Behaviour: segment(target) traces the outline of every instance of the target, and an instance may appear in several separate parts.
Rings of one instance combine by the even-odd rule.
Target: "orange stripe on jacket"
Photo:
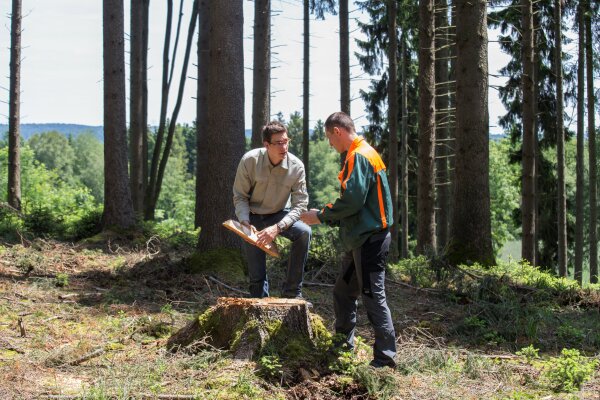
[[[381,179],[379,175],[377,175],[377,189],[379,205],[380,213],[382,224],[382,229],[384,229],[388,226],[387,221],[385,214],[385,211],[383,199],[382,186]]]

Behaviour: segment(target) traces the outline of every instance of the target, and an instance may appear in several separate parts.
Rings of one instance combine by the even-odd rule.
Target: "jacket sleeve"
[[[239,221],[249,220],[250,209],[249,204],[249,200],[251,195],[252,183],[243,158],[242,159],[238,166],[233,187],[233,199],[236,215]]]
[[[326,205],[317,215],[320,221],[325,223],[332,224],[357,213],[364,206],[370,186],[369,182],[372,178],[370,165],[365,157],[359,154],[355,154],[353,159],[346,162],[345,169],[350,169],[349,174],[342,183],[342,194],[334,203]]]

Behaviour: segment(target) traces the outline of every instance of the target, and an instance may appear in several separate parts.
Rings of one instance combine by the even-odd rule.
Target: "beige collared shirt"
[[[233,188],[233,199],[237,218],[241,221],[249,220],[249,214],[273,214],[286,208],[290,208],[289,212],[281,221],[285,229],[289,227],[299,219],[301,213],[307,210],[308,198],[304,166],[301,160],[289,153],[279,165],[273,166],[269,160],[266,148],[257,148],[246,153],[239,163]]]

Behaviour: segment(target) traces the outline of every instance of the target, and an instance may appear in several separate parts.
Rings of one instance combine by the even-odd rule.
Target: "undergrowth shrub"
[[[573,392],[579,390],[584,382],[588,380],[593,376],[594,372],[598,365],[598,360],[591,360],[581,355],[579,351],[575,349],[562,349],[561,356],[553,359],[548,362],[548,367],[545,372],[545,376],[548,381],[549,386],[555,391]]]

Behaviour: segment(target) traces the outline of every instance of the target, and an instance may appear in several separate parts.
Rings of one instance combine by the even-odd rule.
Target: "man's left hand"
[[[262,245],[267,245],[271,243],[275,238],[278,235],[279,231],[278,227],[276,225],[272,225],[256,233],[258,237],[257,244]]]

